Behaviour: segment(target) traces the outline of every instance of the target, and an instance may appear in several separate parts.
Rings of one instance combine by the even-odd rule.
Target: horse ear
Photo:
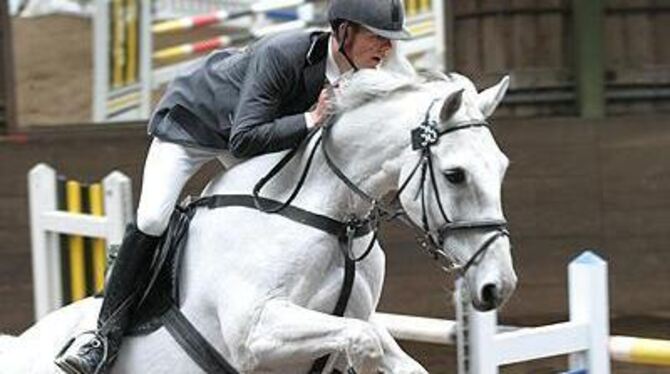
[[[508,89],[510,80],[509,76],[504,76],[498,84],[483,91],[478,95],[479,99],[479,108],[486,118],[490,117],[493,113],[503,98]]]
[[[440,118],[441,122],[447,122],[455,113],[460,107],[462,103],[462,96],[465,89],[461,89],[456,91],[448,96],[444,101],[440,113]]]

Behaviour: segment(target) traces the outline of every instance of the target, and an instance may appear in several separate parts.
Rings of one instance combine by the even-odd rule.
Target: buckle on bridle
[[[413,150],[423,149],[431,146],[437,142],[439,138],[439,134],[437,128],[433,122],[424,122],[416,128],[411,131],[411,135],[412,147]]]
[[[366,221],[362,220],[356,216],[355,215],[351,215],[345,222],[345,233],[348,238],[353,238],[355,235],[358,229],[364,226],[365,222]]]

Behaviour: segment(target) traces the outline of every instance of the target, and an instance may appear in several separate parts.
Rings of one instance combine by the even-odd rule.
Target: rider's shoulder
[[[278,54],[291,61],[295,59],[303,59],[310,49],[316,37],[323,34],[323,32],[304,30],[296,30],[279,33],[267,38],[259,43],[256,47],[257,51],[261,52],[265,55],[270,54]]]

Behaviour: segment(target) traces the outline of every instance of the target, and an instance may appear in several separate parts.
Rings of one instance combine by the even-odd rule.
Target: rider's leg
[[[171,213],[185,183],[204,163],[216,157],[218,152],[185,147],[177,144],[154,139],[149,150],[145,164],[142,189],[137,215],[137,225],[128,228],[107,281],[105,295],[98,319],[98,330],[95,334],[85,334],[57,358],[56,364],[69,373],[93,373],[104,367],[106,362],[111,362],[118,351],[123,334],[130,320],[130,313],[134,308],[141,290],[143,290],[158,240],[167,227]]]
[[[351,366],[360,374],[377,373],[383,353],[383,347],[374,327],[366,321],[350,318],[337,317],[307,309],[284,300],[269,300],[263,307],[253,328],[250,332],[247,343],[249,357],[238,362],[242,371],[272,371],[279,367],[311,362],[325,355],[343,353]]]

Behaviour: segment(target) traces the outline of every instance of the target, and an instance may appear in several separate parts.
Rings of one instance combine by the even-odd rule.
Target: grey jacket
[[[187,72],[174,79],[170,84],[150,120],[148,130],[149,134],[168,141],[199,147],[230,150],[235,157],[250,157],[258,154],[279,151],[297,146],[307,134],[304,114],[317,100],[324,83],[329,34],[324,32],[310,32],[302,30],[278,34],[262,39],[243,50],[226,49],[214,52]]]

